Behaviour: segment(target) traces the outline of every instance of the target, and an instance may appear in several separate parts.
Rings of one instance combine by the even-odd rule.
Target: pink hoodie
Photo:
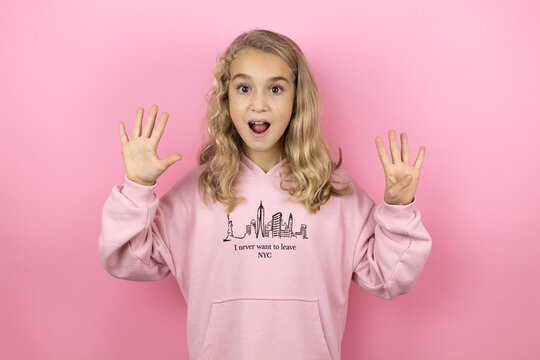
[[[346,320],[349,289],[352,280],[362,288],[380,298],[389,299],[408,292],[416,282],[429,255],[432,242],[413,203],[405,205],[376,204],[343,168],[337,169],[335,178],[349,180],[353,191],[343,197],[333,197],[315,214],[311,214],[299,203],[288,201],[290,195],[280,188],[279,169],[285,159],[266,173],[243,154],[236,189],[245,199],[227,216],[224,204],[218,202],[206,208],[199,197],[197,182],[203,166],[198,166],[189,172],[160,198],[154,191],[157,184],[148,187],[131,181],[125,176],[125,185],[115,185],[104,205],[98,251],[101,264],[113,277],[131,280],[152,281],[164,278],[172,271],[187,303],[187,339],[189,358],[193,360],[312,359],[340,359],[342,338]]]

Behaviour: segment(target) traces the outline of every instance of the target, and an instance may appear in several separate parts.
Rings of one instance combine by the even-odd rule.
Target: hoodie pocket
[[[268,359],[293,360],[332,360],[325,338],[319,312],[318,300],[296,299],[263,299],[244,298],[221,301],[216,301],[212,303],[210,318],[199,360],[249,360],[253,359],[264,360]]]

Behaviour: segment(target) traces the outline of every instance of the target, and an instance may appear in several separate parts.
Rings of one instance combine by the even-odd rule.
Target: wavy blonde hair
[[[199,192],[203,201],[207,206],[206,195],[210,196],[213,202],[219,201],[228,206],[227,213],[233,211],[236,205],[245,199],[241,196],[236,196],[235,189],[243,148],[243,142],[232,121],[229,110],[228,95],[231,63],[243,49],[252,48],[277,55],[286,62],[293,75],[295,86],[295,98],[290,122],[283,135],[282,158],[287,159],[280,172],[280,187],[291,195],[294,200],[303,204],[309,212],[316,213],[329,199],[333,195],[341,196],[350,192],[350,184],[335,181],[331,178],[335,170],[340,167],[342,160],[341,148],[338,164],[333,161],[330,149],[320,130],[321,106],[317,85],[301,50],[295,42],[286,36],[267,30],[256,29],[241,34],[231,43],[224,53],[218,56],[213,76],[213,87],[206,97],[208,103],[206,116],[206,120],[209,137],[200,149],[198,155],[198,165],[206,164],[198,180]],[[336,184],[346,184],[337,188]]]

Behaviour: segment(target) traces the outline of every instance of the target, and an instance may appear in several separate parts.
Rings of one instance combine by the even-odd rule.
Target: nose
[[[268,106],[267,99],[263,91],[258,91],[253,94],[250,108],[254,111],[259,112],[268,110]]]

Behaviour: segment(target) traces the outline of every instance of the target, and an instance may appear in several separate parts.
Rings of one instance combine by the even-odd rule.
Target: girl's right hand
[[[183,157],[179,154],[172,154],[163,160],[159,159],[156,152],[157,146],[164,131],[168,116],[166,112],[161,115],[160,121],[153,132],[155,120],[158,110],[157,105],[153,105],[150,110],[145,126],[141,134],[141,127],[144,110],[142,107],[137,110],[132,140],[128,140],[122,120],[118,124],[119,132],[122,143],[122,152],[126,174],[130,180],[143,185],[150,186],[154,185],[158,177],[171,165]]]

